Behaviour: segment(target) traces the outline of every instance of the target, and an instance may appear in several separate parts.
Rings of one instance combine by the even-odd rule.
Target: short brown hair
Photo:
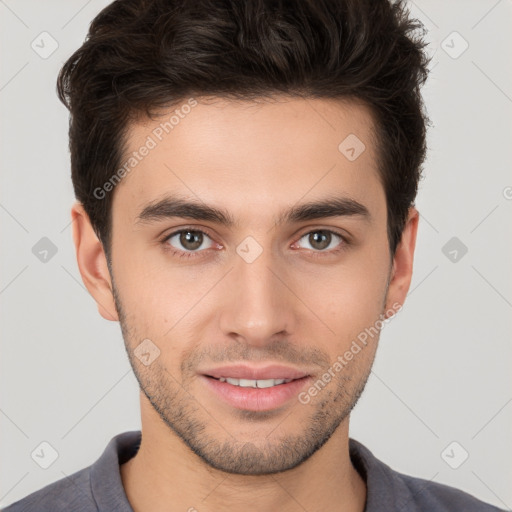
[[[426,127],[428,122],[419,90],[428,74],[420,21],[411,19],[402,1],[372,0],[116,0],[100,12],[92,22],[85,42],[69,59],[60,71],[57,86],[60,99],[70,110],[69,142],[73,185],[76,197],[83,205],[108,257],[110,253],[112,192],[99,200],[94,192],[113,176],[121,163],[127,132],[132,121],[143,114],[152,118],[159,109],[176,104],[190,96],[217,96],[226,98],[249,99],[281,93],[302,97],[358,99],[370,108],[376,124],[379,171],[387,202],[387,231],[390,251],[393,256],[400,240],[410,206],[414,204],[426,149]]]

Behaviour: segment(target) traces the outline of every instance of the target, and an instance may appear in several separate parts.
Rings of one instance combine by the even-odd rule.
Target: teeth
[[[262,379],[258,380],[246,379],[226,378],[222,377],[218,381],[230,383],[229,384],[241,387],[263,388],[267,388],[286,383],[290,382],[294,379]]]

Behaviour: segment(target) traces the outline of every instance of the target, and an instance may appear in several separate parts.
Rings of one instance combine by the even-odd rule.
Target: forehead
[[[329,99],[277,97],[271,100],[238,101],[216,98],[189,98],[165,112],[156,120],[144,120],[130,127],[123,164],[132,161],[114,194],[114,210],[122,203],[123,212],[133,220],[145,205],[168,194],[178,194],[211,204],[221,204],[226,208],[253,218],[255,212],[247,209],[249,205],[258,209],[260,220],[274,208],[295,203],[302,199],[311,200],[338,192],[374,205],[373,209],[378,208],[384,197],[378,174],[374,135],[374,126],[370,110],[359,103]]]

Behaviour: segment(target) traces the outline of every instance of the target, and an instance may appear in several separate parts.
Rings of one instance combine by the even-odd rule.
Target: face
[[[325,444],[348,417],[367,381],[377,346],[378,334],[368,335],[368,329],[380,327],[402,291],[392,295],[388,285],[393,273],[386,228],[386,198],[378,177],[371,113],[363,106],[341,101],[280,98],[273,101],[245,102],[199,99],[192,108],[179,109],[179,120],[167,134],[159,124],[169,119],[141,122],[131,127],[126,158],[138,151],[137,163],[115,188],[113,201],[111,277],[116,307],[130,361],[147,402],[170,429],[208,465],[235,474],[260,474],[278,472],[300,465]],[[343,152],[337,147],[352,133],[366,146],[360,156],[361,145]]]

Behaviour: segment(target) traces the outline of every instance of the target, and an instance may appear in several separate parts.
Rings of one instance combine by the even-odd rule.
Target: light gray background
[[[512,219],[511,133],[512,129],[511,0],[450,1],[418,0],[409,5],[429,31],[432,74],[423,93],[433,125],[429,133],[429,155],[417,202],[421,214],[413,281],[404,310],[383,330],[376,362],[365,393],[351,417],[351,436],[366,444],[376,455],[398,471],[452,485],[503,508],[512,508],[512,413],[511,340],[512,284],[510,239]],[[119,326],[101,319],[79,276],[72,243],[69,209],[73,201],[67,146],[67,113],[55,95],[55,80],[62,63],[83,41],[89,23],[108,0],[70,1],[0,0],[2,62],[0,80],[2,159],[0,210],[2,237],[0,288],[2,337],[0,426],[2,431],[0,482],[0,506],[5,506],[46,485],[95,462],[114,434],[140,428],[138,387],[127,360]],[[48,469],[41,469],[30,456],[43,440],[51,444],[60,455]],[[451,469],[440,454],[455,440],[470,456],[458,469]],[[43,30],[49,32],[60,47],[44,60],[30,46]],[[44,264],[31,251],[41,237],[48,237],[59,251]],[[454,236],[469,248],[467,254],[452,263],[441,249]],[[464,41],[452,31],[457,31],[470,47],[456,59]],[[461,447],[454,448],[451,461],[461,456]]]

